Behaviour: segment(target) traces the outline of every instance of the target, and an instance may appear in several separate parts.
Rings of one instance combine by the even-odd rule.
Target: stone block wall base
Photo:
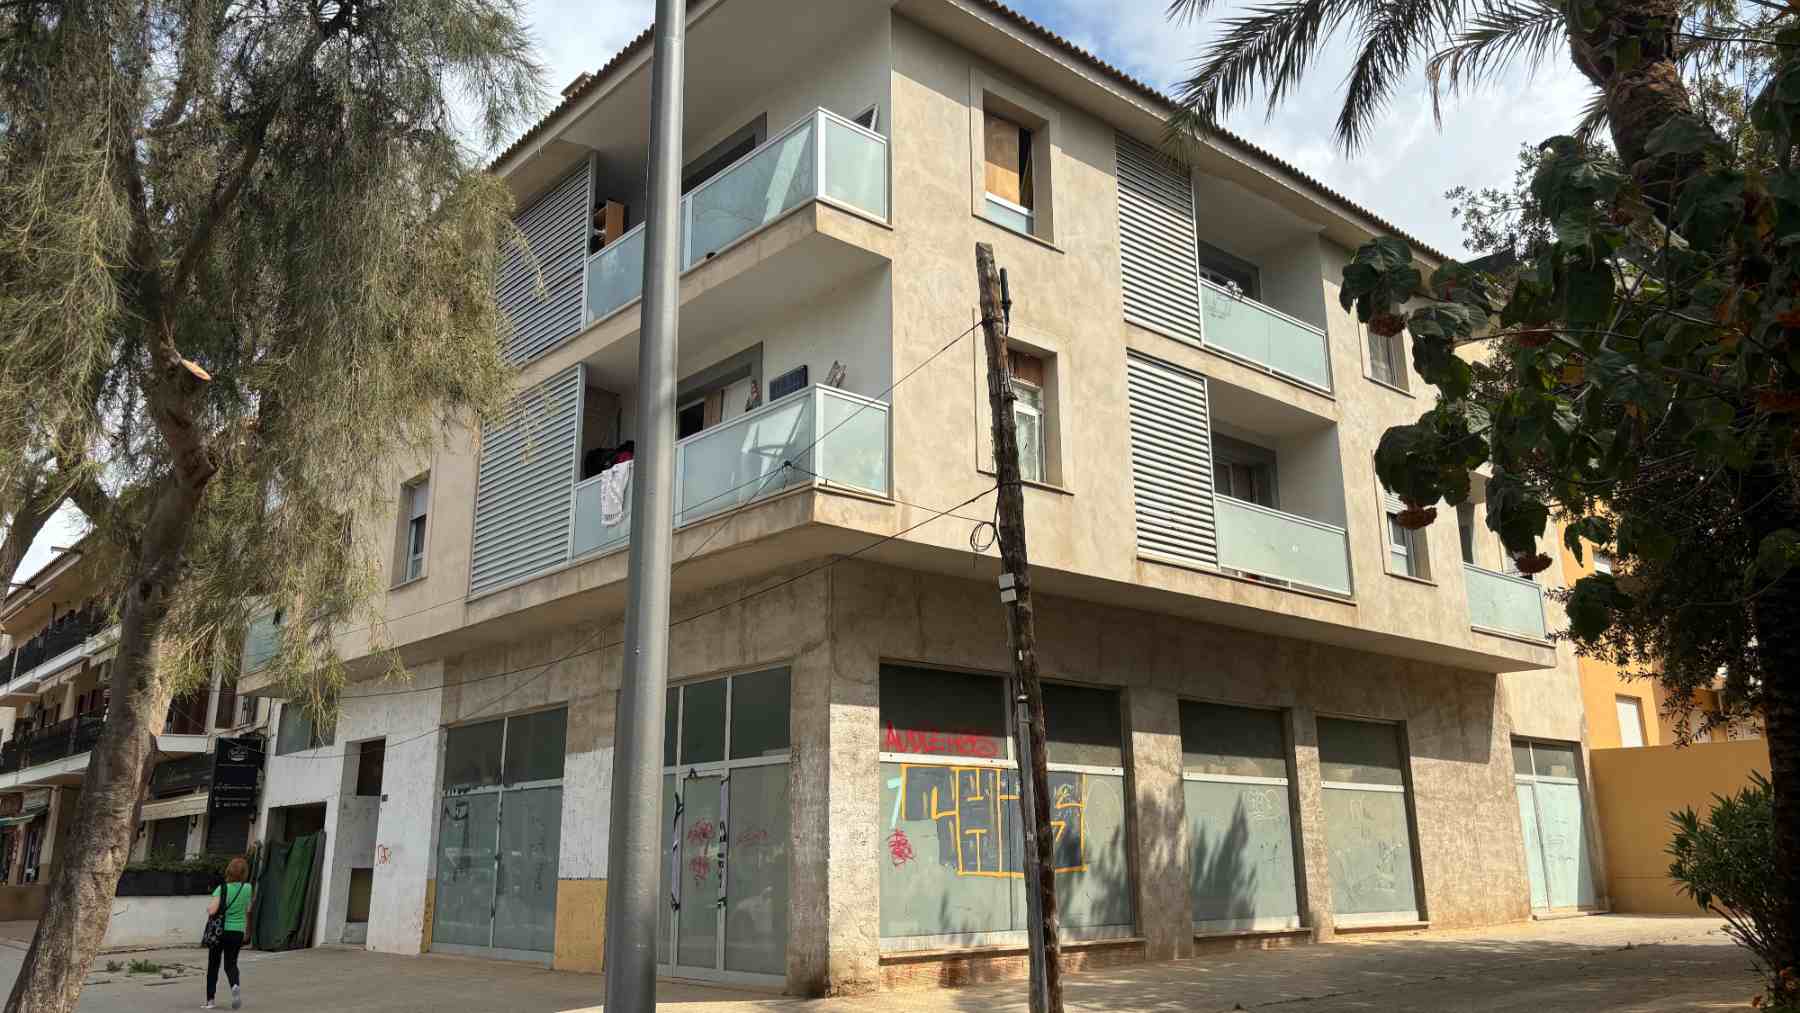
[[[1022,946],[1003,946],[954,951],[940,950],[883,954],[881,958],[882,989],[897,990],[954,987],[985,982],[1023,979],[1029,976],[1029,950]],[[1146,962],[1145,941],[1139,938],[1063,944],[1061,966],[1066,973]]]

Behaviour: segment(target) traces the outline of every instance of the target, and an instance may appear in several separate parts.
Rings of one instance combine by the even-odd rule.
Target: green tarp
[[[257,861],[258,869],[253,878],[256,884],[256,909],[250,944],[259,950],[285,950],[311,946],[311,928],[317,908],[319,888],[319,866],[323,851],[324,835],[322,831],[300,837],[290,842],[273,842],[264,847]]]

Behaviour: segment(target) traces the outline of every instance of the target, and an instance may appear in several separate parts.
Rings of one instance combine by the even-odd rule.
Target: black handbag
[[[228,892],[228,887],[221,885],[221,905],[218,912],[209,917],[204,927],[201,941],[203,946],[210,949],[219,945],[222,937],[225,914],[233,902],[234,895]]]

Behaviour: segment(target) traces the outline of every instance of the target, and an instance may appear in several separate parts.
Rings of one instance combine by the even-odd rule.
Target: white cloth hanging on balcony
[[[615,526],[625,519],[630,486],[630,480],[633,461],[627,460],[616,464],[602,473],[599,478],[599,494],[602,525],[608,527]]]

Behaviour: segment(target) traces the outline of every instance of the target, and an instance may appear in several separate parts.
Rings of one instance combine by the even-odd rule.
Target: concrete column
[[[222,672],[219,666],[215,665],[209,689],[203,731],[210,736],[217,724],[217,709],[221,693],[222,679]]]
[[[38,873],[37,882],[46,884],[50,879],[50,873],[53,868],[55,850],[60,833],[66,790],[60,787],[51,787],[49,806],[44,816],[45,826],[37,866]]]
[[[1329,852],[1325,832],[1316,714],[1310,706],[1296,706],[1288,709],[1289,727],[1288,732],[1293,751],[1295,810],[1294,821],[1302,867],[1300,882],[1300,901],[1306,924],[1313,929],[1315,942],[1329,941],[1335,935],[1329,869]]]
[[[1186,857],[1190,852],[1185,816],[1178,700],[1171,691],[1136,686],[1127,691],[1130,735],[1128,753],[1134,797],[1135,902],[1141,934],[1146,938],[1147,959],[1156,961],[1188,956],[1193,952],[1192,912]]]
[[[85,674],[85,667],[82,672],[70,677],[62,688],[62,699],[59,705],[58,720],[65,720],[73,716],[75,711],[77,694],[76,689],[78,683]]]

